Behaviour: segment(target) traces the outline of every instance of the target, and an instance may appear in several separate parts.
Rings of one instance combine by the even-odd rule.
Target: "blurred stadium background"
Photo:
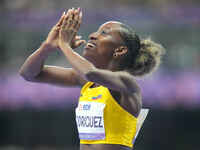
[[[135,146],[135,150],[198,150],[200,146],[199,138],[200,130],[200,66],[200,0],[194,0],[103,0],[99,1],[91,0],[36,0],[32,1],[24,0],[0,0],[0,91],[0,150],[78,150],[79,144],[74,119],[74,109],[76,106],[80,89],[76,88],[63,88],[42,84],[29,83],[23,80],[18,74],[18,70],[28,56],[38,48],[47,35],[52,26],[55,24],[64,10],[73,7],[83,7],[83,22],[79,33],[87,40],[89,33],[97,30],[98,26],[106,21],[113,20],[117,20],[125,23],[133,27],[142,38],[151,37],[154,41],[159,42],[165,47],[167,51],[160,69],[150,77],[138,81],[142,88],[143,94],[144,107],[150,108],[150,112],[136,141]],[[71,67],[60,51],[56,51],[47,60],[45,64]],[[77,51],[82,52],[80,47]]]

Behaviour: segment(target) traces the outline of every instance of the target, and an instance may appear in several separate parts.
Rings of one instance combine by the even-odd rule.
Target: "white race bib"
[[[78,129],[80,139],[89,140],[98,140],[105,139],[104,119],[104,112],[105,104],[96,102],[92,102],[82,101],[84,102],[79,102],[78,106],[76,109],[76,121]]]

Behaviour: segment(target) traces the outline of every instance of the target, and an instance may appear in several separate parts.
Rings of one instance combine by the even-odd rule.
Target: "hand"
[[[83,44],[87,43],[85,42],[87,41],[80,39],[83,37],[79,36],[76,35],[74,39],[72,40],[71,47],[73,49],[77,48]]]
[[[79,36],[76,36],[77,33],[81,23],[82,17],[82,11],[81,13],[80,8],[76,9],[72,8],[73,9],[69,9],[62,22],[61,28],[59,34],[59,45],[61,48],[63,44],[69,46],[73,48],[80,45],[86,41],[82,40],[81,40]]]
[[[64,12],[60,19],[57,23],[57,24],[53,26],[53,27],[50,31],[48,35],[46,40],[45,41],[46,44],[52,48],[59,48],[58,42],[59,32],[60,29],[63,21],[64,20],[65,12]]]

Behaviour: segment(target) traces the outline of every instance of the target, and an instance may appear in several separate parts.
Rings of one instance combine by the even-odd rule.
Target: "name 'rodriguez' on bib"
[[[83,127],[98,128],[103,128],[103,120],[102,116],[76,116],[77,126],[79,127]]]
[[[76,121],[78,129],[79,134],[79,138],[82,139],[90,140],[105,139],[104,119],[103,116],[104,116],[104,112],[105,104],[96,102],[87,102],[83,101],[85,102],[79,102],[79,104],[77,108],[76,109]]]

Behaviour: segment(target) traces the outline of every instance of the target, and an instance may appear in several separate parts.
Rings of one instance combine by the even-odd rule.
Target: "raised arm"
[[[20,74],[25,80],[33,82],[37,82],[46,83],[63,86],[78,86],[84,84],[86,81],[81,78],[74,69],[70,68],[65,68],[61,67],[51,66],[44,65],[45,60],[48,56],[50,52],[54,51],[55,48],[58,48],[58,36],[59,30],[63,20],[64,14],[63,15],[59,21],[51,30],[45,42],[43,42],[41,46],[34,53],[30,55],[22,66],[19,71]],[[81,37],[75,37],[77,38],[73,41],[77,41],[71,44],[75,47],[77,47],[83,43],[85,42],[79,38]]]
[[[65,68],[61,67],[44,65],[45,60],[50,52],[49,50],[50,46],[45,43],[43,43],[40,48],[30,55],[22,66],[19,71],[20,75],[26,80],[28,81],[35,82],[46,83],[61,86],[80,86],[84,84],[85,82],[77,73],[74,69],[70,68]]]
[[[85,80],[92,81],[105,86],[111,89],[118,91],[125,92],[131,94],[140,92],[140,89],[132,75],[129,74],[125,72],[113,72],[109,70],[100,69],[96,68],[93,64],[84,58],[74,51],[73,50],[69,44],[78,30],[78,29],[80,25],[82,16],[82,13],[79,8],[78,10],[73,10],[73,9],[68,11],[67,15],[65,15],[61,28],[59,36],[59,45],[61,49],[61,50],[64,54],[73,67]],[[73,14],[74,16],[74,21],[72,18]]]

